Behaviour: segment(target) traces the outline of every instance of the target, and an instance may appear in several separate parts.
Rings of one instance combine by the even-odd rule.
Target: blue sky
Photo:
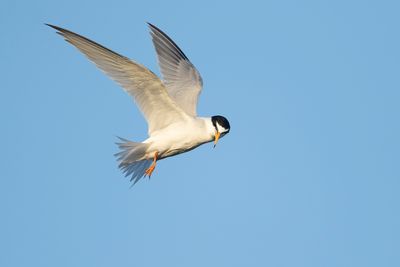
[[[238,3],[227,1],[144,1],[84,2],[71,0],[62,2],[50,1],[3,1],[0,11],[1,44],[0,67],[2,82],[0,92],[1,149],[0,188],[0,266],[8,266],[365,266],[400,266],[399,159],[400,72],[399,3],[394,1],[249,1]],[[214,150],[210,143],[188,153],[159,162],[151,180],[143,180],[131,189],[128,180],[119,172],[114,156],[116,135],[138,141],[146,139],[146,123],[128,95],[44,23],[59,25],[86,36],[159,72],[146,21],[155,24],[171,36],[201,72],[205,86],[199,104],[199,114],[206,116],[220,114],[229,118],[232,129]]]

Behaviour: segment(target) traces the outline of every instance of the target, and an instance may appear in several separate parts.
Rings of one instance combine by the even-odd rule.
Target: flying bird
[[[115,154],[119,163],[119,167],[134,184],[147,175],[150,178],[156,166],[156,161],[189,151],[205,143],[214,142],[214,148],[220,138],[230,132],[230,123],[225,117],[218,115],[210,117],[201,117],[197,116],[196,108],[199,95],[203,86],[202,79],[198,71],[183,52],[170,37],[154,25],[148,23],[153,43],[157,54],[163,80],[144,66],[97,43],[83,36],[57,26],[45,24],[55,29],[68,42],[74,46],[100,69],[115,81],[132,97],[148,123],[148,138],[142,142],[134,142],[121,138],[117,144],[121,152]]]

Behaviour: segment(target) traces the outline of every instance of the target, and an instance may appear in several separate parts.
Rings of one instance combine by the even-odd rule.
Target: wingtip
[[[146,22],[149,27],[152,33],[153,32],[158,32],[156,31],[161,32],[161,31],[158,27],[153,24],[149,22]]]
[[[150,30],[150,33],[153,34],[157,31],[159,31],[159,29],[153,24],[149,22],[146,22]]]
[[[44,25],[48,26],[57,30],[61,29],[59,27],[48,23],[44,23]]]
[[[56,30],[57,32],[55,33],[62,35],[64,35],[69,32],[69,31],[65,29],[55,25],[47,23],[44,23],[45,25],[50,27]]]

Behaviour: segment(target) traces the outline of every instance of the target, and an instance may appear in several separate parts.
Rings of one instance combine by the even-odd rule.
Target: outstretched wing
[[[164,81],[164,83],[171,98],[188,114],[192,116],[196,116],[196,109],[199,95],[202,89],[202,79],[198,71],[172,39],[154,25],[148,23],[151,31],[152,40],[156,50],[159,64]]]
[[[161,81],[155,74],[145,67],[131,60],[124,56],[120,55],[101,45],[82,36],[65,29],[52,25],[46,24],[57,30],[59,34],[63,36],[67,42],[71,43],[102,70],[127,91],[134,99],[139,108],[142,112],[148,123],[149,130],[149,134],[172,123],[186,118],[187,114],[174,102],[168,94],[165,87]]]

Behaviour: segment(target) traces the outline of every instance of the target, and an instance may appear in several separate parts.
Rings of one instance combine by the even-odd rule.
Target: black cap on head
[[[217,115],[218,116],[213,116],[211,117],[212,123],[216,130],[218,131],[217,124],[221,126],[227,130],[225,133],[229,132],[230,130],[230,126],[229,122],[225,117]]]

